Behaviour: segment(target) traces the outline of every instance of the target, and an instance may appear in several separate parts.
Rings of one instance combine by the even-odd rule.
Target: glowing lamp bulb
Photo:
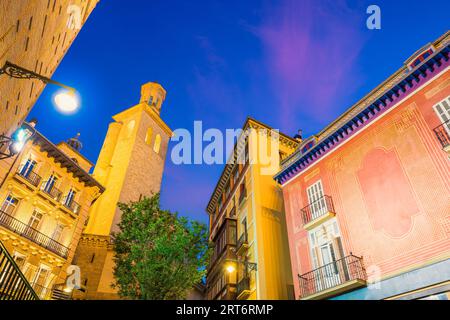
[[[14,142],[11,146],[11,152],[14,154],[16,154],[20,152],[23,148],[25,144],[25,143],[21,141],[22,142]]]
[[[232,273],[236,270],[235,269],[234,265],[230,264],[226,267],[226,271],[231,274]]]
[[[68,113],[73,113],[78,109],[79,105],[79,100],[75,92],[69,91],[61,91],[55,95],[54,100],[55,104],[60,112],[70,114]]]

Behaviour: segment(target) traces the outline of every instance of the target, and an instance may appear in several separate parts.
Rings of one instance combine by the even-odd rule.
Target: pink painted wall
[[[331,196],[333,200],[346,255],[351,252],[358,256],[363,256],[366,268],[373,265],[379,267],[383,276],[398,273],[403,269],[428,262],[450,252],[450,160],[434,134],[433,129],[441,123],[432,107],[450,95],[450,71],[447,70],[424,87],[360,132],[337,150],[331,153],[283,186],[290,249],[296,296],[300,295],[297,274],[303,274],[312,270],[307,234],[302,225],[300,210],[308,204],[306,188],[321,179],[325,194]]]

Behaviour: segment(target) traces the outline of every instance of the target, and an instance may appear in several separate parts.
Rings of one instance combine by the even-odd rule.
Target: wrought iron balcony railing
[[[240,280],[237,284],[237,293],[238,297],[242,295],[245,292],[250,290],[250,277],[246,276]]]
[[[39,300],[38,296],[33,289],[19,268],[2,243],[0,241],[0,300]]]
[[[52,185],[51,186],[47,186],[45,181],[42,185],[42,191],[48,195],[54,200],[59,202],[61,199],[62,193],[59,189]]]
[[[35,229],[4,212],[0,210],[0,225],[16,233],[46,249],[64,258],[67,258],[69,249],[60,243],[51,238],[47,236]]]
[[[49,299],[51,294],[51,290],[50,289],[38,284],[34,283],[31,284],[35,292],[41,300],[45,300]]]
[[[51,293],[51,299],[54,300],[72,300],[73,292],[74,291],[66,292],[64,289],[66,285],[64,283],[60,284],[56,284],[52,286]]]
[[[324,216],[329,213],[335,214],[333,202],[331,197],[325,195],[302,209],[301,208],[301,213],[304,225],[306,225],[311,222]]]
[[[330,295],[333,294],[332,289],[338,287],[342,289],[346,288],[345,284],[348,284],[348,290],[356,287],[365,285],[367,277],[362,258],[350,254],[349,256],[325,265],[312,271],[299,276],[300,290],[302,299],[307,297],[330,291]]]
[[[236,249],[236,250],[238,254],[242,252],[242,250],[246,248],[248,245],[248,235],[246,231],[239,237],[239,238],[237,242]]]
[[[75,214],[78,214],[80,209],[80,205],[76,202],[73,200],[69,200],[65,199],[63,202],[64,207],[65,207]]]
[[[439,141],[444,149],[446,149],[450,147],[450,120],[446,122],[434,129],[434,131]]]
[[[23,167],[22,167],[18,169],[17,173],[18,175],[26,180],[35,187],[37,187],[41,181],[41,177],[33,171],[31,170],[23,170]]]

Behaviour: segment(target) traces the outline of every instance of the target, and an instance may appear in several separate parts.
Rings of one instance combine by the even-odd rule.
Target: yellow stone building
[[[53,285],[65,284],[66,274],[66,269],[71,263],[74,254],[91,205],[105,189],[88,174],[92,164],[80,154],[81,144],[76,137],[55,146],[37,130],[13,162],[0,186],[0,239],[38,295],[42,300],[51,298]],[[25,122],[22,126],[29,127]]]
[[[92,176],[105,186],[106,191],[92,207],[90,213],[90,219],[82,236],[74,263],[81,267],[82,284],[87,289],[74,298],[83,299],[115,299],[119,298],[116,291],[110,286],[114,283],[113,270],[113,245],[110,237],[112,232],[118,231],[117,225],[121,218],[121,212],[116,205],[120,202],[125,203],[138,200],[145,196],[149,197],[160,191],[161,182],[168,145],[172,132],[161,118],[159,113],[167,93],[162,86],[156,83],[148,83],[142,86],[140,103],[114,116],[109,128]]]
[[[293,153],[298,144],[297,140],[281,133],[276,133],[268,126],[250,118],[244,124],[243,131],[251,133],[242,135],[235,147],[234,160],[227,164],[219,180],[207,207],[210,220],[210,239],[215,245],[208,270],[207,281],[207,299],[250,299],[293,299],[293,284],[284,212],[283,198],[280,189],[271,177],[277,171],[281,160]],[[265,154],[271,155],[269,162],[264,159]]]

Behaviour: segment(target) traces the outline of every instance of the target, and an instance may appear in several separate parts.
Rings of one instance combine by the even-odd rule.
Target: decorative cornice
[[[284,160],[282,164],[282,170],[273,178],[279,183],[283,185],[294,177],[301,171],[307,168],[355,134],[363,129],[370,123],[384,113],[393,106],[406,99],[409,95],[427,82],[430,78],[439,73],[450,65],[449,60],[450,46],[448,38],[444,46],[441,46],[435,53],[414,69],[402,74],[388,79],[382,86],[383,90],[379,90],[374,94],[370,95],[366,100],[362,101],[348,111],[341,117],[335,123],[319,134],[319,139],[316,145],[303,154],[300,149]]]
[[[77,179],[86,185],[92,187],[98,187],[100,192],[104,192],[105,188],[87,172],[82,168],[72,159],[67,155],[59,148],[51,142],[44,136],[40,132],[36,130],[34,134],[31,138],[33,145],[39,146],[41,152],[46,152],[48,157],[51,157],[63,167],[73,174]],[[25,123],[24,125],[29,125]]]

